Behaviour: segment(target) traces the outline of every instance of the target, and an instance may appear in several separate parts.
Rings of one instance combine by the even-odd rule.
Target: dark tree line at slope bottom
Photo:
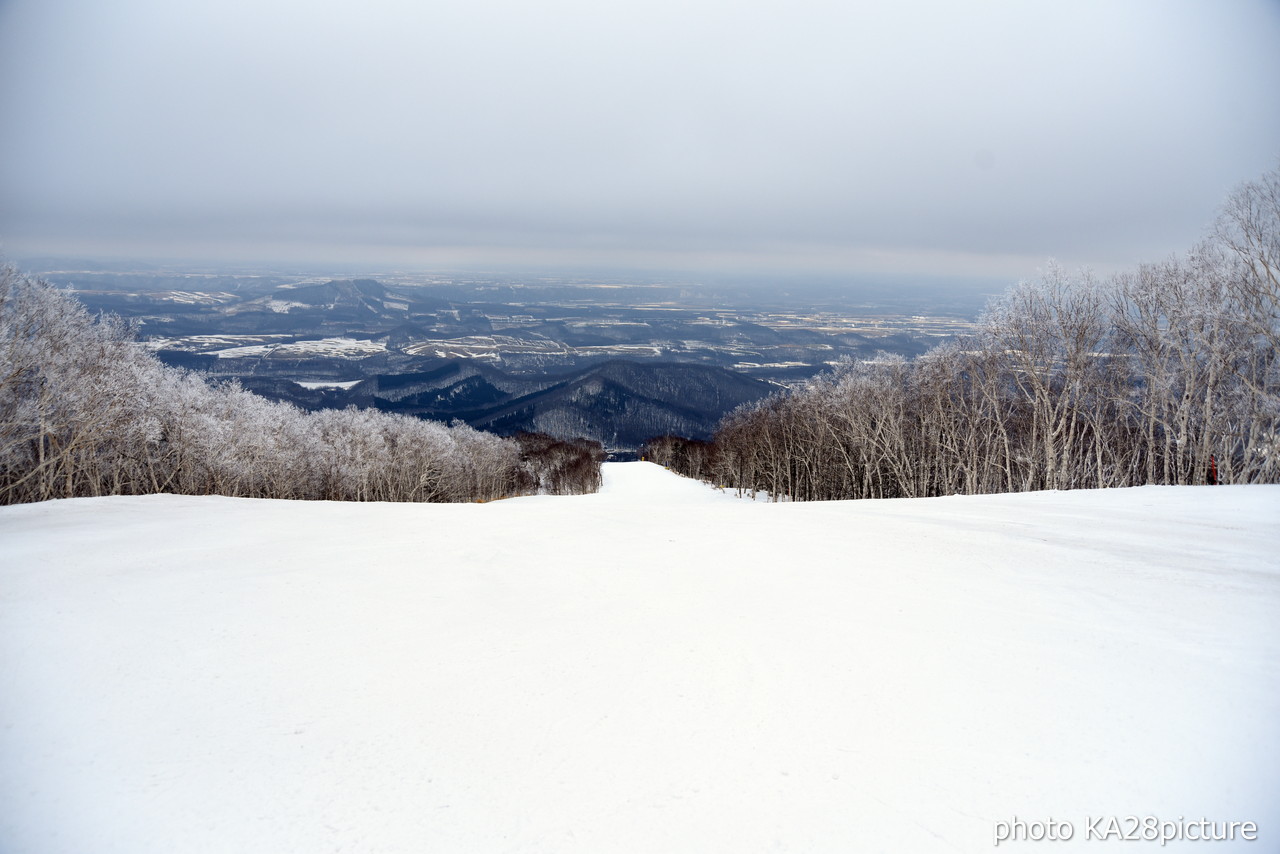
[[[119,319],[108,315],[95,322],[80,303],[46,283],[0,267],[0,503],[8,504],[69,497],[167,492],[270,498],[381,501],[480,501],[536,492],[561,494],[597,491],[604,452],[598,442],[564,441],[532,434],[505,439],[458,424],[450,426],[406,416],[352,408],[306,413],[291,405],[271,402],[230,383],[214,383],[200,374],[164,365],[133,342],[132,331]]]
[[[1141,266],[1138,270],[1101,280],[1087,273],[1071,276],[1052,266],[1037,281],[1020,283],[992,302],[973,334],[935,348],[914,361],[887,354],[868,362],[850,362],[802,389],[739,408],[723,420],[710,443],[669,436],[648,441],[644,457],[694,477],[743,490],[800,500],[927,496],[1158,484],[1275,483],[1280,477],[1280,170],[1238,188],[1224,207],[1210,236],[1184,257]]]

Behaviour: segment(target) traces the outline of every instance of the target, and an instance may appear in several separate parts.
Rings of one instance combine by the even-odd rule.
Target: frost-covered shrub
[[[597,441],[581,438],[562,440],[545,434],[521,432],[515,437],[519,446],[522,482],[526,491],[555,495],[588,493],[598,491],[601,479],[600,467],[606,456],[603,446]]]

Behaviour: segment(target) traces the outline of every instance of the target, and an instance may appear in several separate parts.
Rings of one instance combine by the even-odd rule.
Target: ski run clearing
[[[168,854],[175,852],[677,852],[1280,851],[1280,487],[1173,487],[808,504],[752,502],[675,476],[649,463],[606,464],[601,494],[454,505],[312,503],[166,495],[67,500],[0,508],[0,852]],[[1125,817],[1173,824],[1255,822],[1257,841],[1115,843],[1088,831],[1135,828]],[[1019,821],[1027,833],[1070,822],[1071,841],[994,841]]]

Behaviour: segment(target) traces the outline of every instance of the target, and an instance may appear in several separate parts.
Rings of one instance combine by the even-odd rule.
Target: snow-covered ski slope
[[[69,500],[0,509],[0,851],[143,854],[181,852],[963,852],[992,850],[997,821],[1071,821],[1073,841],[1004,843],[998,851],[1110,851],[1118,844],[1086,839],[1086,821],[1103,817],[1257,822],[1258,842],[1118,845],[1126,851],[1280,851],[1280,487],[1155,488],[868,502],[770,504],[735,498],[645,463],[607,464],[601,495],[513,499],[484,505],[334,504],[168,496]]]

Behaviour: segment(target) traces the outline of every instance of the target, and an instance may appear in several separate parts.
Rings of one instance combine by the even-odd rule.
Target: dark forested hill
[[[617,359],[561,375],[514,376],[473,360],[442,360],[436,367],[418,372],[377,375],[348,389],[311,390],[274,378],[244,378],[244,386],[272,399],[287,400],[307,408],[327,408],[357,405],[447,422],[458,419],[470,425],[504,435],[537,431],[563,438],[583,437],[597,440],[612,448],[634,449],[653,436],[669,433],[708,438],[722,416],[742,404],[762,399],[778,387],[729,370],[699,364],[636,362]]]

